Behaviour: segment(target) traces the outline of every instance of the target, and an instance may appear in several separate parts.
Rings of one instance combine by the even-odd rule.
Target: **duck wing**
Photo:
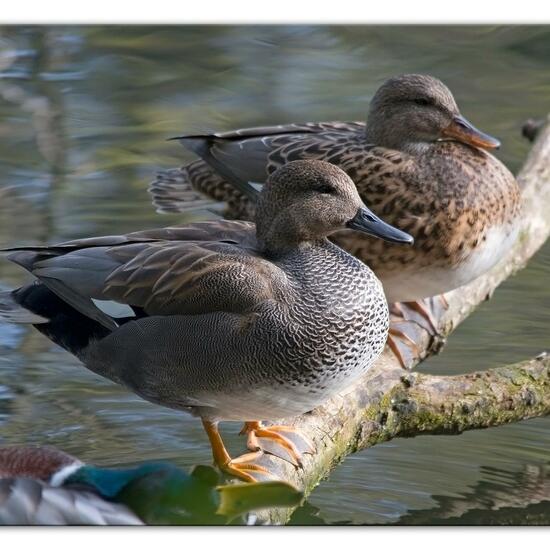
[[[23,266],[63,300],[82,313],[112,330],[118,326],[116,317],[139,315],[167,315],[205,313],[219,311],[238,313],[250,311],[259,303],[274,297],[275,287],[287,278],[278,267],[262,258],[257,248],[254,225],[246,222],[220,220],[132,233],[125,235],[76,240],[49,247],[24,247],[12,249],[9,259]],[[112,313],[118,304],[121,314]]]
[[[374,211],[379,215],[392,216],[399,220],[403,213],[400,207],[404,198],[413,187],[419,191],[419,197],[423,197],[422,178],[418,179],[418,169],[414,158],[407,153],[366,143],[364,135],[365,127],[364,123],[323,123],[316,126],[309,134],[273,132],[267,136],[255,137],[250,129],[245,139],[239,139],[237,132],[210,142],[209,155],[216,158],[216,165],[212,164],[209,168],[215,168],[223,163],[225,172],[213,175],[208,179],[205,168],[194,164],[188,167],[191,178],[196,174],[197,188],[202,189],[216,201],[226,200],[228,204],[227,216],[234,218],[247,214],[243,203],[249,199],[242,196],[240,202],[234,197],[235,189],[241,190],[243,183],[253,181],[263,183],[269,174],[289,162],[301,159],[317,159],[332,163],[346,172],[355,183],[362,198],[370,206],[383,208]],[[233,174],[232,180],[224,176],[228,169]],[[235,184],[241,179],[240,185]],[[220,175],[226,179],[221,180]]]
[[[91,492],[51,486],[41,481],[29,478],[17,477],[0,479],[0,525],[142,525],[143,523],[133,512],[123,505],[106,501],[97,495]]]
[[[317,122],[242,129],[218,134],[187,135],[176,138],[188,149],[196,153],[200,159],[182,167],[159,171],[149,186],[153,204],[158,212],[185,212],[202,209],[219,211],[226,204],[225,215],[232,219],[252,219],[258,191],[250,182],[263,183],[271,172],[289,160],[303,158],[315,158],[332,161],[352,146],[355,150],[364,148],[365,122]]]
[[[231,182],[248,197],[254,198],[254,192],[245,186],[249,182],[263,183],[270,172],[288,161],[280,150],[291,144],[294,150],[302,148],[305,152],[304,156],[299,155],[294,158],[318,158],[326,160],[326,154],[331,155],[331,149],[340,142],[351,138],[355,140],[365,132],[365,124],[361,122],[317,122],[313,123],[294,124],[241,129],[229,132],[199,135],[187,135],[176,138],[188,149],[195,153],[227,180]]]

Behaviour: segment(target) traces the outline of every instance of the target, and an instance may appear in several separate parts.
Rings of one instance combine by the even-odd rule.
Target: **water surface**
[[[0,244],[47,243],[80,237],[130,231],[184,221],[181,216],[158,216],[151,208],[146,188],[156,169],[171,167],[193,159],[178,144],[164,140],[181,133],[310,120],[357,120],[365,117],[369,100],[384,79],[403,72],[424,72],[442,78],[452,89],[463,113],[478,127],[503,140],[498,156],[516,172],[530,147],[519,134],[523,120],[550,112],[550,27],[511,27],[217,26],[197,27],[11,27],[0,28]],[[389,442],[347,458],[313,494],[303,517],[308,522],[395,523],[437,522],[444,516],[463,517],[463,521],[523,522],[534,515],[543,523],[548,521],[550,419],[540,419],[456,436],[427,436]],[[74,358],[31,329],[0,324],[0,444],[31,443],[55,445],[88,461],[103,465],[125,465],[152,459],[168,459],[183,467],[210,461],[210,449],[199,422],[192,417],[153,405],[84,369]],[[443,353],[420,367],[425,372],[452,374],[491,367],[531,357],[550,347],[548,333],[550,322],[550,245],[546,245],[523,272],[509,280],[454,333]],[[19,268],[2,260],[0,264],[0,285],[10,288],[29,279]],[[225,424],[231,449],[242,450],[234,425]]]

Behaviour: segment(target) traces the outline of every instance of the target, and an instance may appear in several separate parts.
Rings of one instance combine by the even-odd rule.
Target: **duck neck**
[[[88,485],[92,487],[105,498],[114,498],[130,483],[135,480],[162,469],[164,466],[154,463],[149,463],[133,468],[112,470],[91,466],[83,466],[67,478],[64,483],[65,485],[76,484]]]
[[[390,124],[378,113],[372,111],[369,115],[365,133],[365,136],[368,143],[377,146],[404,152],[413,156],[418,156],[426,152],[432,146],[434,142],[419,140],[417,136],[407,131],[407,126],[404,124]]]
[[[313,249],[321,247],[329,242],[324,238],[312,240],[307,240],[296,238],[292,232],[279,232],[273,231],[264,239],[258,237],[258,242],[262,251],[266,256],[274,259],[281,258],[295,253],[308,252]]]
[[[273,206],[261,196],[256,209],[256,233],[258,242],[262,251],[272,257],[283,256],[295,250],[308,249],[327,239],[322,235],[314,234],[304,220],[300,213],[291,208],[279,209]]]

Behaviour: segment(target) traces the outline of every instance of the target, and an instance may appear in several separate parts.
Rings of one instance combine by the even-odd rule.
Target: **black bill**
[[[380,219],[367,208],[364,207],[359,209],[355,217],[346,224],[348,228],[362,232],[382,239],[394,243],[413,244],[414,240],[412,236],[396,228]]]

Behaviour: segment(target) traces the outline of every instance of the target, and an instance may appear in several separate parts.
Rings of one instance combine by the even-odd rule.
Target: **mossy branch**
[[[360,449],[397,437],[408,437],[424,434],[459,434],[466,430],[486,428],[550,414],[550,357],[545,353],[534,359],[516,364],[457,376],[435,376],[417,373],[404,374],[401,379],[401,384],[394,386],[381,402],[366,409],[363,415],[363,422],[368,424],[368,428],[362,430],[361,438],[355,446]]]
[[[299,469],[276,457],[265,455],[258,462],[268,467],[279,477],[292,483],[307,494],[348,454],[396,437],[410,437],[422,434],[458,434],[466,430],[484,428],[550,414],[550,360],[545,356],[518,364],[460,376],[432,376],[404,371],[392,354],[386,351],[366,375],[345,395],[339,395],[310,413],[286,422],[296,427],[312,440],[316,448],[315,454],[305,456],[303,469]],[[546,240],[550,232],[550,126],[547,121],[538,131],[536,140],[518,177],[522,190],[524,223],[517,242],[506,257],[489,272],[468,285],[445,295],[449,306],[439,320],[439,334],[434,338],[425,331],[419,332],[420,352],[414,364],[440,349],[446,338],[481,302],[489,298],[501,282],[525,265]],[[262,519],[276,523],[287,522],[292,510],[273,509],[261,513]]]

